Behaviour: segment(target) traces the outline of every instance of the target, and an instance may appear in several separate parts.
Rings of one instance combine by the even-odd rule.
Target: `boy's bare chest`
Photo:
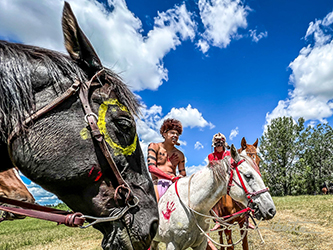
[[[170,165],[172,165],[170,161],[170,157],[175,153],[177,153],[174,150],[168,151],[163,148],[160,148],[157,155],[158,165],[163,165],[170,162]]]

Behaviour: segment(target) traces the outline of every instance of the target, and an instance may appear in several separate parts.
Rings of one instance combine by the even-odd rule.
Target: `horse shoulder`
[[[175,190],[175,185],[172,185],[161,198],[158,205],[159,209],[160,222],[159,231],[162,230],[161,234],[166,234],[168,230],[172,229],[173,232],[180,231],[184,230],[184,229],[188,228],[189,221],[188,214],[185,209],[187,208],[182,204],[183,200],[182,198],[182,203]],[[185,196],[181,192],[184,188],[182,184],[176,186],[179,192],[181,197]],[[177,181],[180,182],[182,181]]]

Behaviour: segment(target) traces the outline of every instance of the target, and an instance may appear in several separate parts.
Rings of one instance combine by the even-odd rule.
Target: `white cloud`
[[[261,32],[258,34],[257,35],[257,30],[249,30],[250,34],[250,37],[252,37],[252,41],[256,42],[256,43],[263,38],[267,37],[268,36],[268,32],[267,31],[263,32]]]
[[[196,44],[200,51],[205,54],[209,49],[210,46],[208,45],[210,44],[206,43],[208,42],[202,39],[201,39],[196,43],[198,44]]]
[[[172,108],[170,112],[161,120],[158,122],[159,128],[163,122],[163,120],[169,118],[173,118],[179,120],[182,124],[184,128],[188,127],[192,128],[197,127],[203,128],[207,126],[211,129],[215,127],[211,122],[207,122],[203,117],[201,113],[196,108],[192,108],[192,107],[189,103],[186,108]]]
[[[20,170],[18,173],[18,176],[27,188],[30,193],[32,194],[35,199],[36,202],[41,205],[56,205],[62,202],[62,201],[57,198],[57,196],[45,190],[41,187],[35,183],[31,181],[30,182],[29,184],[24,183],[22,179],[23,174],[22,174]]]
[[[96,51],[105,66],[113,69],[116,73],[120,73],[122,77],[132,90],[157,89],[164,81],[168,81],[168,69],[164,66],[163,59],[171,50],[175,50],[183,41],[188,40],[194,41],[197,34],[197,24],[194,20],[196,15],[187,10],[185,3],[181,4],[163,12],[157,12],[152,29],[144,36],[142,32],[142,21],[128,9],[125,0],[109,0],[104,5],[96,1],[88,0],[68,0],[77,18],[79,24],[92,43]],[[61,24],[61,16],[63,5],[63,0],[48,0],[40,1],[18,0],[1,0],[0,5],[0,33],[2,38],[39,46],[67,53],[63,44],[63,38]],[[204,53],[208,52],[210,45],[225,49],[232,39],[238,39],[243,36],[237,33],[239,29],[248,27],[246,18],[250,9],[239,0],[199,0],[198,4],[200,18],[205,28],[200,39],[196,41],[196,46]],[[253,34],[253,40],[259,40],[266,33]],[[112,13],[106,10],[105,5],[112,7]]]
[[[57,196],[45,190],[41,187],[33,182],[29,183],[31,184],[26,185],[29,191],[34,197],[37,203],[41,205],[55,205],[62,202],[57,198]]]
[[[331,12],[322,20],[317,20],[314,22],[310,22],[309,27],[304,38],[307,39],[312,36],[313,36],[315,42],[315,46],[321,46],[325,44],[330,40],[331,40],[332,36],[329,32],[332,32],[332,27],[329,26],[333,23],[333,12]]]
[[[230,140],[234,140],[232,139],[237,136],[239,134],[239,130],[237,126],[236,128],[231,130],[229,137]]]
[[[141,148],[146,158],[147,154],[147,150],[149,143],[154,142],[159,142],[163,141],[163,137],[160,134],[159,130],[164,120],[168,118],[173,118],[178,120],[183,124],[183,128],[190,127],[190,128],[199,127],[200,128],[209,127],[210,129],[216,127],[211,123],[206,121],[198,110],[194,108],[189,104],[186,108],[172,108],[168,114],[163,117],[162,108],[161,106],[154,105],[148,109],[146,105],[142,104],[141,114],[141,118],[136,120],[137,130],[140,140]],[[182,141],[180,136],[179,142],[181,146],[186,146],[188,142]]]
[[[198,141],[197,141],[194,146],[195,149],[198,150],[202,149],[205,147]]]
[[[205,44],[201,42],[198,45],[204,53],[208,50],[207,44],[221,48],[226,48],[230,43],[232,38],[241,38],[241,34],[238,34],[238,29],[241,28],[245,29],[247,26],[247,22],[246,18],[250,9],[249,7],[243,5],[242,1],[238,0],[199,0],[198,5],[202,22],[205,28],[205,30],[202,35],[203,39],[207,42]],[[206,46],[199,46],[202,44]]]
[[[163,141],[163,139],[161,135],[154,129],[150,127],[149,126],[145,121],[137,119],[136,122],[137,130],[138,136],[139,134],[141,148],[143,152],[145,157],[147,156],[147,152],[149,143],[154,142],[156,143],[159,142]]]
[[[309,40],[310,36],[313,36],[314,46],[310,44],[302,49],[297,57],[289,66],[292,70],[289,83],[293,85],[294,89],[289,91],[287,99],[279,101],[278,105],[271,113],[267,113],[266,120],[268,124],[271,119],[281,116],[291,116],[296,119],[303,116],[307,120],[317,120],[321,122],[325,122],[327,118],[333,115],[333,46],[332,35],[333,11],[322,20],[316,20],[315,24],[311,21],[305,37]]]
[[[121,75],[133,90],[152,89],[157,89],[164,80],[168,80],[168,72],[163,63],[163,58],[171,49],[175,49],[182,41],[195,38],[196,23],[192,19],[192,14],[188,12],[184,4],[177,6],[164,12],[159,12],[154,22],[154,27],[145,37],[141,34],[142,22],[128,9],[125,0],[111,0],[107,2],[114,8],[110,14],[105,10],[104,6],[96,1],[86,0],[69,0],[80,26],[91,41],[95,49],[105,66],[110,67],[117,73],[121,73]],[[65,52],[61,24],[61,16],[63,5],[63,0],[48,0],[40,1],[18,0],[2,0],[0,4],[0,33],[3,38]]]
[[[203,163],[199,165],[195,165],[187,167],[186,168],[186,172],[187,176],[189,176],[199,171],[208,165],[208,158],[205,158],[203,162],[201,162]]]

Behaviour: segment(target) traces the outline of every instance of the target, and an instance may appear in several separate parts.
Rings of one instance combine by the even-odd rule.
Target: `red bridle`
[[[238,166],[239,166],[246,160],[244,159],[241,160],[237,162],[233,162],[231,165],[231,168],[228,186],[227,189],[227,193],[229,196],[230,190],[230,189],[233,185],[232,182],[235,182],[238,186],[242,187],[244,191],[247,196],[248,201],[248,205],[253,202],[252,196],[253,197],[266,192],[270,189],[267,187],[261,190],[254,192],[249,192],[246,187],[244,183],[243,179],[239,171]],[[233,170],[236,170],[237,175],[240,182],[240,184],[236,182],[233,177]]]

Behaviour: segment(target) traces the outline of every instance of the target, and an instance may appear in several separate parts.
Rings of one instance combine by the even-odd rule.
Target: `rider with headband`
[[[164,194],[170,185],[181,177],[186,176],[185,165],[185,158],[183,153],[174,146],[177,145],[181,145],[178,143],[178,139],[182,132],[182,124],[178,120],[174,119],[166,119],[163,123],[160,129],[160,132],[164,139],[164,142],[156,143],[150,143],[148,147],[148,155],[147,159],[148,163],[148,168],[152,176],[153,181],[156,195],[157,201],[159,201],[160,197]],[[176,176],[176,171],[178,165],[179,176]]]
[[[214,152],[208,155],[208,158],[209,162],[216,161],[223,159],[226,156],[230,156],[230,151],[227,151],[225,150],[230,148],[226,142],[226,138],[223,134],[219,133],[218,133],[214,135],[212,141],[212,147],[214,147]]]
[[[226,156],[231,156],[230,151],[225,150],[230,148],[226,142],[226,138],[223,134],[219,133],[218,133],[213,136],[212,143],[212,147],[214,148],[214,152],[208,155],[208,158],[209,162],[217,161],[221,160]],[[212,250],[217,250],[217,249],[213,243],[208,239],[207,238],[208,244],[207,249]],[[219,215],[218,204],[220,201],[211,209],[218,215]],[[210,230],[214,231],[219,228],[219,224],[216,224],[213,229]]]

